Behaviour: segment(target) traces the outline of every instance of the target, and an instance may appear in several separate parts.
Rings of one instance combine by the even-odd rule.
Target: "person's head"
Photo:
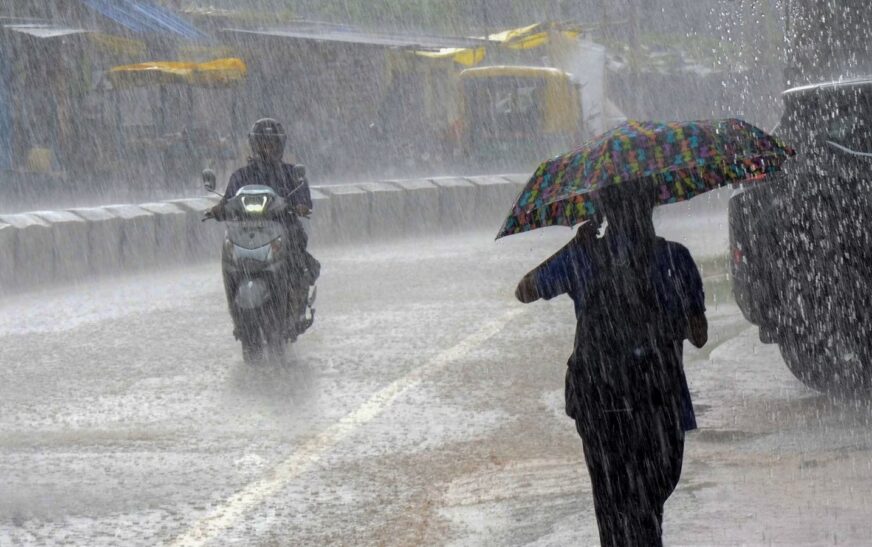
[[[641,265],[645,262],[640,258],[648,256],[656,239],[656,235],[653,223],[653,208],[656,202],[656,195],[653,187],[647,186],[640,182],[631,182],[609,187],[598,193],[594,201],[598,215],[605,218],[606,224],[604,235],[606,246],[613,259],[620,263]]]
[[[653,187],[646,186],[642,183],[630,182],[610,186],[599,192],[594,201],[598,214],[607,219],[609,229],[627,234],[635,234],[646,235],[653,230],[652,216],[656,195]]]
[[[284,129],[280,123],[271,118],[264,118],[256,121],[249,133],[249,142],[252,154],[255,159],[267,162],[280,162],[283,156],[287,140],[287,136]]]

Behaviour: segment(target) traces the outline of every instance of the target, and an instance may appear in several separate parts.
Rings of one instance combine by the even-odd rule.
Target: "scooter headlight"
[[[269,200],[269,196],[242,196],[242,204],[246,213],[258,215],[263,214],[268,204]]]

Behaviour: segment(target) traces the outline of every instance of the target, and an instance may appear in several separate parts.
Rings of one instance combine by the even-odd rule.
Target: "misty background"
[[[544,0],[397,0],[381,2],[338,0],[162,1],[155,19],[138,20],[99,0],[63,0],[49,3],[9,0],[0,3],[0,139],[0,212],[188,196],[200,194],[199,171],[208,166],[224,178],[247,160],[247,128],[261,116],[277,117],[289,131],[289,161],[305,164],[314,184],[485,173],[530,172],[549,155],[572,147],[624,118],[671,120],[738,117],[771,131],[781,116],[780,92],[791,86],[866,73],[868,6],[859,1],[759,0],[582,1]],[[484,36],[547,21],[553,35],[576,28],[578,41],[606,52],[601,94],[611,103],[595,107],[608,114],[601,123],[588,123],[572,138],[541,146],[526,156],[500,149],[484,158],[459,152],[462,129],[479,123],[465,116],[460,75],[468,67],[448,58],[423,59],[415,53],[453,48],[485,48],[488,54],[476,65],[553,66],[573,72],[578,65],[561,66],[554,47],[519,50],[495,47]],[[141,81],[121,85],[111,77],[113,69],[148,62],[202,63],[227,58],[239,59],[246,69],[227,86]],[[581,95],[590,94],[589,82],[581,81]],[[546,140],[531,132],[525,141]]]

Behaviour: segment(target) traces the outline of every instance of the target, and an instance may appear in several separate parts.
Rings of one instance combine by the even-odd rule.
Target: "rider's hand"
[[[223,217],[224,209],[223,203],[219,203],[206,211],[206,218],[212,218],[220,220]]]
[[[295,209],[296,213],[300,216],[308,218],[311,213],[311,211],[306,205],[300,204],[295,207]]]

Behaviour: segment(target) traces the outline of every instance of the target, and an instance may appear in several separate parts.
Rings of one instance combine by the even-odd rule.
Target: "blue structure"
[[[169,10],[161,7],[149,0],[82,0],[83,4],[101,15],[134,33],[140,34],[151,33],[162,34],[181,38],[192,41],[206,40],[208,36],[187,21]]]

